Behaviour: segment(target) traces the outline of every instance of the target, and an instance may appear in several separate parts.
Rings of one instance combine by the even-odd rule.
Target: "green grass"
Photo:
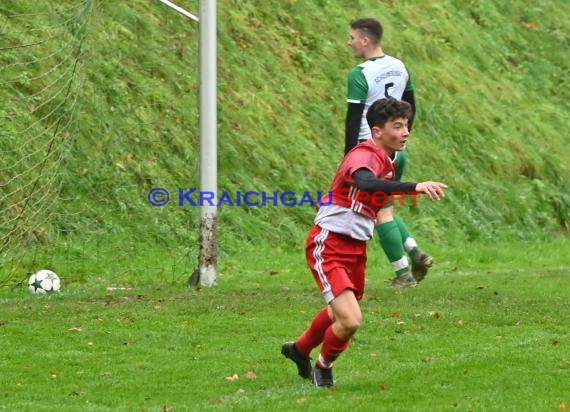
[[[0,409],[24,411],[119,411],[270,410],[442,411],[446,410],[527,411],[557,411],[560,404],[570,402],[567,384],[570,374],[567,271],[570,266],[570,257],[559,252],[570,245],[565,238],[539,244],[517,242],[499,247],[480,243],[454,249],[433,247],[439,259],[436,268],[419,288],[399,293],[385,287],[388,269],[377,245],[370,245],[367,290],[362,303],[364,322],[350,347],[336,363],[336,391],[317,390],[301,380],[292,365],[278,353],[281,343],[298,335],[323,304],[303,259],[303,250],[277,250],[268,247],[243,249],[241,257],[222,260],[218,287],[201,290],[187,289],[182,278],[164,282],[144,274],[118,283],[102,276],[75,283],[63,276],[64,290],[59,296],[33,296],[24,287],[0,292],[0,342],[5,354],[0,360]],[[107,291],[108,286],[128,289]]]

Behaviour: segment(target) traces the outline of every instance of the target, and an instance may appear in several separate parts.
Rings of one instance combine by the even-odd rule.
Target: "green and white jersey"
[[[393,97],[401,100],[404,91],[412,90],[413,88],[410,76],[403,62],[398,59],[388,55],[372,58],[360,64],[352,69],[348,77],[348,94],[347,103],[365,104],[359,132],[359,140],[369,139],[372,135],[366,119],[367,110],[373,102],[384,97]]]

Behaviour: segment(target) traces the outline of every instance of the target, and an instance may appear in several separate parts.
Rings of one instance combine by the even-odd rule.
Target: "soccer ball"
[[[41,270],[31,275],[28,282],[28,286],[31,293],[36,294],[43,294],[53,292],[58,292],[61,286],[61,282],[59,276],[51,270]]]

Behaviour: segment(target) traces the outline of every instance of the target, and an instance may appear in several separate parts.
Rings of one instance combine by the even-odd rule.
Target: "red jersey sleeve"
[[[348,153],[345,159],[345,181],[351,185],[355,183],[352,174],[359,169],[366,169],[368,170],[378,177],[386,167],[387,156],[385,159],[376,152],[367,147],[361,145]]]

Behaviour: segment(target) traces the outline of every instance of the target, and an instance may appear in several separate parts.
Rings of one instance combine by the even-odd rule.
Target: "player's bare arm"
[[[439,182],[428,181],[426,182],[418,183],[416,187],[416,191],[422,192],[426,194],[431,200],[439,200],[445,196],[444,188],[448,188],[446,184]]]

